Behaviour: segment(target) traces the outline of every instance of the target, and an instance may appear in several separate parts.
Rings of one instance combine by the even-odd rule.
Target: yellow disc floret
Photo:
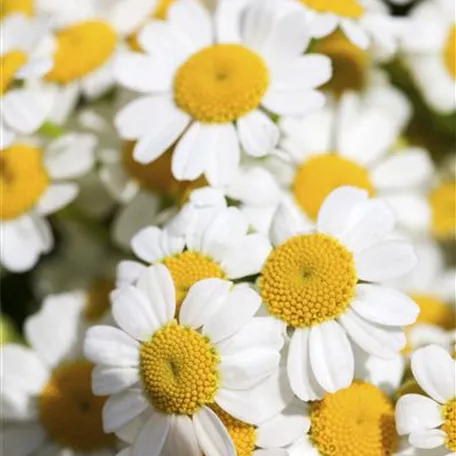
[[[178,106],[197,120],[204,123],[224,123],[233,121],[247,114],[258,107],[269,85],[269,72],[262,58],[247,48],[237,44],[220,44],[205,48],[193,55],[179,68],[175,77],[174,86],[175,100]]]
[[[333,68],[333,75],[330,81],[321,87],[332,92],[337,96],[341,96],[345,91],[361,91],[365,84],[370,63],[369,53],[355,45],[341,32],[338,30],[329,36],[316,41],[313,51],[327,56],[331,59]]]
[[[114,281],[107,279],[98,279],[93,282],[88,291],[84,311],[84,317],[88,322],[93,323],[101,319],[110,308],[110,293],[115,287]]]
[[[432,226],[434,235],[439,238],[445,238],[454,235],[456,230],[456,181],[449,181],[447,182],[443,182],[433,190],[429,196],[429,201],[431,206],[432,216]]]
[[[452,78],[456,80],[456,26],[453,26],[451,29],[444,48],[444,59],[445,65]]]
[[[220,361],[215,349],[208,339],[189,327],[182,326],[173,321],[156,332],[149,341],[142,344],[140,350],[140,368],[143,385],[155,409],[167,414],[192,415],[198,411],[202,406],[212,404],[219,386],[218,366]]]
[[[102,411],[106,398],[93,395],[91,387],[91,382],[93,366],[90,362],[82,360],[62,365],[54,370],[48,382],[38,398],[38,407],[41,423],[54,442],[63,447],[68,448],[76,452],[94,452],[111,447],[115,442],[115,436],[104,434],[102,424]]]
[[[33,0],[0,0],[0,18],[3,18],[11,14],[17,13],[21,13],[29,17],[33,15],[34,6],[33,8]]]
[[[326,198],[332,191],[341,186],[352,186],[367,190],[371,196],[374,194],[374,188],[370,180],[368,171],[363,167],[352,161],[335,154],[325,154],[312,157],[303,163],[296,172],[292,186],[293,193],[297,202],[310,219],[316,220],[322,204]]]
[[[172,276],[176,291],[176,299],[177,315],[183,301],[192,285],[201,280],[209,278],[226,278],[226,275],[220,266],[211,258],[199,252],[193,251],[186,251],[177,255],[166,257],[163,261],[164,265],[168,268]]]
[[[447,434],[445,445],[450,451],[456,452],[456,397],[446,403],[443,407],[443,417],[445,421],[442,426],[442,430]]]
[[[420,309],[419,315],[416,321],[418,323],[428,324],[438,326],[444,329],[449,330],[455,326],[455,315],[450,305],[448,305],[440,299],[434,296],[428,295],[411,295],[412,299],[417,303]]]
[[[0,220],[9,220],[14,219],[26,213],[35,206],[38,201],[49,185],[49,178],[43,164],[42,155],[42,150],[37,148],[26,145],[17,144],[0,152]]]
[[[54,58],[54,66],[50,72],[45,76],[48,81],[66,84],[83,77],[105,64],[115,51],[117,44],[117,35],[113,28],[105,22],[93,20],[91,20],[74,24],[57,32],[57,46]]]
[[[398,436],[396,432],[394,406],[392,402],[379,388],[369,383],[355,382],[350,387],[325,396],[323,400],[313,403],[311,407],[311,421],[310,438],[322,456],[388,456],[393,454],[398,445]]]
[[[5,94],[10,87],[14,80],[17,72],[21,67],[27,63],[28,57],[24,52],[20,51],[12,51],[0,56],[0,93],[1,95]]]
[[[309,234],[292,237],[272,251],[261,272],[260,283],[260,292],[264,302],[270,313],[294,327],[309,327],[336,318],[347,309],[353,297],[357,280],[353,255],[335,239],[325,234]]]
[[[223,423],[229,434],[235,446],[237,456],[252,456],[256,447],[256,428],[252,425],[243,422],[233,417],[224,411],[214,403],[211,407]]]
[[[358,19],[362,17],[364,13],[364,9],[361,5],[357,0],[299,0],[306,6],[320,13],[332,13],[344,17],[354,19]]]

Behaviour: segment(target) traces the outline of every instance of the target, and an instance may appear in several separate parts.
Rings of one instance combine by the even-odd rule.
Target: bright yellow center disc
[[[258,107],[269,85],[269,71],[261,57],[243,46],[236,44],[220,44],[208,47],[191,56],[178,70],[175,77],[174,86],[175,101],[180,108],[202,123],[222,123],[231,122],[247,114]]]
[[[204,405],[213,404],[219,384],[219,376],[218,372],[219,358],[213,346],[208,339],[190,328],[179,325],[174,321],[156,332],[150,341],[142,344],[140,351],[140,368],[144,387],[155,409],[167,414],[192,415]]]
[[[100,279],[93,282],[88,292],[84,310],[84,317],[88,322],[93,323],[101,319],[110,307],[110,293],[115,287],[114,280]]]
[[[438,326],[444,329],[449,330],[455,326],[455,315],[450,305],[431,295],[411,295],[412,299],[417,303],[420,308],[420,312],[418,317],[416,323],[428,324]]]
[[[443,182],[429,194],[429,201],[431,206],[432,216],[432,225],[434,235],[439,238],[445,238],[454,235],[456,228],[456,184],[455,180],[450,182]]]
[[[294,327],[310,327],[336,318],[347,309],[354,295],[357,278],[353,255],[335,239],[323,234],[312,234],[308,235],[298,235],[291,238],[273,250],[267,260],[261,272],[259,287],[262,298],[270,313]]]
[[[441,429],[447,434],[447,439],[445,444],[448,449],[456,453],[456,398],[455,398],[445,404],[443,408],[443,416],[445,421]]]
[[[104,434],[102,424],[102,411],[106,398],[93,395],[91,387],[91,381],[93,365],[89,361],[82,360],[60,366],[55,369],[49,381],[42,391],[38,399],[38,406],[41,422],[53,441],[64,448],[68,448],[76,452],[94,452],[110,448],[115,442],[115,436]]]
[[[9,220],[14,219],[26,213],[35,206],[38,201],[49,185],[49,178],[42,161],[42,150],[31,146],[17,144],[0,152],[0,190],[1,194],[0,215],[0,220]]]
[[[370,180],[368,171],[363,167],[352,161],[335,154],[326,154],[322,155],[317,155],[307,160],[297,169],[292,186],[293,193],[297,202],[311,220],[316,220],[320,209],[325,199],[332,191],[341,186],[352,186],[367,190],[371,196],[374,194],[374,188]]]
[[[115,51],[117,44],[117,35],[113,28],[105,22],[93,20],[90,20],[69,26],[69,27],[58,32],[56,36],[57,40],[57,49],[54,56],[54,66],[50,72],[46,75],[46,80],[62,84],[67,84],[83,77],[105,64]]]
[[[24,52],[20,51],[13,51],[0,56],[0,93],[1,95],[5,94],[10,87],[14,80],[17,72],[21,67],[27,63],[28,57]]]
[[[302,3],[308,7],[320,13],[331,13],[347,18],[356,19],[360,19],[364,13],[364,9],[361,5],[357,0],[298,0]]]
[[[456,80],[456,26],[453,26],[450,32],[445,45],[444,50],[444,59],[445,65],[452,78]]]
[[[29,17],[33,15],[34,6],[33,8],[33,0],[0,0],[0,18],[3,18],[11,14],[16,13],[21,13]]]
[[[311,422],[310,437],[320,454],[326,456],[391,456],[398,446],[398,436],[396,432],[394,406],[392,402],[380,389],[369,383],[354,382],[350,387],[325,396],[323,400],[313,403],[311,407]]]

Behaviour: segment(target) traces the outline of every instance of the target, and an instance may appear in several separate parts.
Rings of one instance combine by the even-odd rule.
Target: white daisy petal
[[[409,441],[414,447],[422,449],[431,449],[436,448],[441,446],[445,443],[447,436],[445,432],[439,429],[432,429],[434,430],[419,431],[412,433],[409,437]],[[454,454],[453,452],[449,455]]]
[[[388,203],[393,210],[395,214],[398,225],[403,225],[405,228],[410,229],[416,232],[422,232],[430,228],[432,215],[427,197],[423,194],[418,194],[415,192],[405,192],[401,191],[401,193],[381,196],[383,200]]]
[[[354,44],[362,49],[367,49],[370,41],[369,37],[366,32],[360,24],[354,20],[344,19],[340,24],[342,29],[347,36]]]
[[[192,421],[189,417],[180,415],[175,415],[170,417],[171,422],[167,438],[163,450],[164,454],[176,456],[201,456],[201,451],[197,440]]]
[[[46,434],[43,428],[36,423],[29,423],[16,426],[6,427],[3,424],[2,435],[2,451],[5,455],[7,454],[13,456],[29,456],[36,453],[46,440]]]
[[[396,406],[396,424],[399,435],[408,434],[419,431],[428,430],[439,427],[444,421],[440,405],[430,398],[417,394],[407,394],[399,399]]]
[[[109,326],[95,326],[88,329],[84,343],[84,355],[94,363],[115,367],[136,367],[139,363],[139,343],[119,329]]]
[[[269,0],[262,2],[253,2],[247,7],[243,13],[243,21],[241,25],[241,36],[243,43],[249,47],[255,49],[260,49],[266,41],[273,27],[274,17],[273,5],[271,1]]]
[[[75,183],[66,182],[64,183],[54,183],[49,186],[41,197],[36,206],[36,209],[39,214],[48,215],[58,211],[66,206],[76,198],[79,192],[79,186]]]
[[[143,456],[147,454],[149,456],[159,456],[161,453],[169,433],[172,420],[169,416],[159,413],[153,413],[150,418],[141,430],[132,448],[132,456]]]
[[[435,345],[431,345],[418,350],[413,354],[411,365],[414,376],[418,383],[425,392],[435,400],[442,404],[454,398],[455,393],[456,375],[456,363],[444,349]]]
[[[120,287],[124,286],[128,284],[133,284],[145,270],[146,266],[138,262],[129,260],[124,260],[118,263],[117,270],[117,277],[116,286]]]
[[[92,374],[92,389],[94,394],[102,396],[116,394],[132,386],[140,380],[139,373],[137,368],[128,367],[122,368],[98,365],[94,367]]]
[[[335,14],[329,13],[315,15],[315,16],[309,25],[311,35],[316,38],[321,38],[326,36],[332,33],[337,27],[339,22],[338,18]]]
[[[193,417],[193,426],[199,445],[206,456],[218,456],[222,455],[231,456],[236,456],[236,450],[229,434],[224,425],[213,411],[206,407],[202,407]]]
[[[318,383],[327,391],[333,393],[340,389],[348,387],[352,382],[354,374],[354,355],[349,341],[343,328],[336,321],[328,321],[311,328],[309,338],[309,346],[310,360],[313,372]]]
[[[325,102],[325,95],[317,90],[291,90],[293,91],[277,90],[272,85],[263,98],[262,103],[267,109],[281,116],[303,116],[323,107]]]

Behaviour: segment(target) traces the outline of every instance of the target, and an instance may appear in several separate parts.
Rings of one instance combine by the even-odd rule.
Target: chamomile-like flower
[[[456,88],[456,16],[455,4],[453,0],[430,0],[419,4],[413,9],[410,17],[415,25],[410,28],[410,32],[405,36],[403,45],[405,55],[404,60],[411,72],[413,78],[428,104],[437,111],[446,114],[454,112],[456,108],[456,99],[454,95]]]
[[[215,28],[209,13],[194,0],[178,0],[168,10],[167,21],[153,21],[144,27],[138,38],[146,54],[129,53],[120,58],[116,67],[117,78],[122,85],[144,94],[119,112],[116,119],[116,125],[121,136],[130,140],[138,140],[134,150],[134,159],[143,163],[151,162],[164,153],[174,142],[178,141],[172,157],[172,173],[179,180],[194,180],[204,174],[210,184],[216,186],[227,183],[237,169],[240,158],[240,146],[251,156],[258,157],[266,155],[274,149],[279,137],[278,127],[263,109],[279,115],[302,115],[324,104],[324,97],[316,88],[327,81],[332,73],[328,57],[317,55],[301,55],[307,46],[309,39],[302,12],[294,8],[285,12],[280,9],[281,2],[257,0],[245,8],[244,22],[227,15],[225,27],[219,27],[220,17]]]
[[[41,254],[49,252],[53,244],[52,232],[45,217],[59,210],[74,200],[78,192],[78,185],[67,180],[85,174],[93,164],[95,141],[93,137],[85,135],[67,134],[51,142],[45,149],[29,143],[15,143],[10,147],[0,150],[1,169],[0,178],[2,201],[0,212],[0,227],[2,234],[2,243],[0,251],[1,264],[7,269],[13,271],[26,271],[35,265]]]
[[[50,93],[26,86],[28,81],[40,79],[52,66],[52,40],[44,23],[36,19],[31,19],[21,14],[12,14],[5,17],[2,21],[2,44],[0,52],[0,67],[1,71],[0,88],[0,99],[2,107],[0,115],[0,125],[1,147],[7,147],[12,144],[17,134],[31,134],[38,130],[45,120],[52,107],[52,97]],[[24,86],[18,85],[23,80]]]
[[[93,378],[94,393],[110,395],[103,412],[104,429],[108,432],[122,432],[123,428],[141,416],[146,419],[134,442],[133,455],[161,455],[170,447],[174,456],[198,455],[202,452],[208,456],[224,455],[236,456],[234,444],[216,411],[218,407],[235,418],[253,424],[269,419],[284,407],[291,398],[290,392],[285,391],[279,380],[279,352],[283,344],[282,325],[268,317],[253,317],[262,303],[256,291],[244,285],[233,286],[231,282],[219,279],[209,279],[198,282],[192,287],[178,311],[176,305],[176,292],[170,272],[163,264],[149,267],[140,277],[135,286],[127,286],[113,292],[112,314],[120,329],[106,326],[93,327],[88,330],[85,342],[85,355],[97,364]]]
[[[441,448],[443,454],[447,456],[453,455],[456,449],[456,362],[442,347],[430,345],[419,349],[412,356],[411,365],[414,377],[426,395],[416,394],[408,394],[401,397],[396,405],[396,419],[398,432],[402,435],[408,435],[410,444],[415,448],[430,450],[428,454],[433,454],[432,449]]]
[[[408,296],[378,283],[406,273],[414,266],[416,259],[412,246],[404,241],[387,239],[394,228],[394,215],[386,203],[378,199],[369,199],[367,191],[349,187],[341,187],[330,194],[324,202],[315,225],[306,222],[284,206],[279,207],[271,228],[271,236],[275,246],[260,272],[259,291],[269,313],[285,323],[293,331],[287,360],[288,375],[294,392],[301,399],[307,401],[321,397],[321,391],[334,392],[351,384],[354,373],[354,358],[350,340],[370,354],[385,358],[392,357],[407,344],[402,326],[413,324],[420,309]]]
[[[17,456],[48,455],[107,456],[114,454],[116,441],[115,436],[104,433],[102,425],[102,408],[107,398],[93,395],[91,388],[91,378],[93,365],[82,357],[81,325],[84,319],[84,302],[76,292],[59,295],[52,295],[45,299],[42,309],[36,314],[29,317],[25,324],[25,334],[30,348],[21,345],[7,344],[1,347],[2,367],[1,379],[2,385],[0,396],[2,408],[2,443],[5,454]]]

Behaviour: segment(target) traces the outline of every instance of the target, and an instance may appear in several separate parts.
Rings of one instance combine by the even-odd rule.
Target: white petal
[[[412,357],[411,367],[415,378],[424,391],[435,400],[442,404],[452,399],[455,395],[456,373],[456,363],[444,349],[435,345],[431,345],[420,349],[415,352]]]
[[[349,341],[343,328],[336,321],[328,321],[317,326],[311,328],[309,338],[309,348],[312,370],[318,383],[327,391],[333,393],[341,389],[349,386],[353,380],[354,372],[354,355]]]
[[[313,37],[317,38],[321,38],[326,36],[330,34],[337,28],[339,20],[337,16],[331,13],[324,13],[322,14],[316,14],[310,22],[310,32]]]
[[[229,434],[222,422],[212,410],[206,407],[202,407],[193,417],[193,425],[199,445],[206,456],[218,456],[222,455],[231,456],[236,456],[236,450]]]
[[[432,215],[428,199],[425,195],[410,191],[411,192],[402,192],[397,194],[385,195],[381,197],[390,205],[394,212],[397,220],[398,225],[402,225],[406,228],[418,232],[422,232],[426,230],[430,227]]]
[[[103,428],[106,433],[110,433],[118,430],[137,417],[149,406],[148,400],[144,397],[139,389],[130,389],[121,393],[110,396],[106,402],[103,409]]]
[[[175,415],[168,418],[171,420],[170,427],[163,451],[163,454],[177,456],[201,456],[201,451],[197,440],[192,421],[188,416]]]
[[[399,399],[396,406],[396,424],[399,435],[409,434],[413,432],[427,430],[439,427],[444,422],[441,407],[438,403],[431,399],[422,395],[416,394],[407,394]]]
[[[3,424],[2,435],[2,451],[5,455],[18,456],[27,456],[34,455],[44,443],[46,439],[46,434],[43,428],[36,423],[26,423],[28,424],[14,425],[7,427]]]
[[[317,382],[311,368],[309,345],[309,340],[310,330],[306,329],[296,329],[291,338],[287,360],[287,371],[291,387],[294,393],[303,401],[310,401],[322,398],[325,392]]]
[[[241,37],[243,42],[249,47],[255,49],[261,49],[272,29],[275,16],[271,1],[261,2],[251,2],[243,13],[243,21],[241,25]]]
[[[171,420],[169,416],[159,413],[153,413],[153,414],[141,430],[134,444],[132,451],[132,456],[143,456],[147,454],[149,456],[159,456],[161,453],[170,430]]]
[[[247,154],[254,157],[262,157],[272,152],[277,146],[280,134],[277,125],[264,113],[258,110],[254,110],[237,121],[238,132],[240,141]]]
[[[389,326],[404,326],[414,323],[420,311],[418,305],[408,296],[396,290],[378,285],[364,284],[359,284],[356,288],[356,296],[352,303],[352,307],[359,315],[367,320],[372,322]]]
[[[216,278],[209,278],[196,283],[190,288],[186,297],[181,307],[179,318],[181,324],[187,325],[197,330],[206,323],[218,310],[227,298],[233,283],[228,281]]]
[[[409,437],[409,441],[414,447],[418,448],[427,449],[431,449],[436,448],[442,446],[446,442],[447,436],[445,432],[439,429],[432,429],[434,430],[420,431],[412,433]],[[454,454],[453,452],[449,455]]]
[[[366,49],[369,45],[369,38],[362,26],[356,21],[352,20],[341,20],[341,27],[347,36],[349,40],[353,42],[354,44],[362,49]]]
[[[96,326],[88,329],[84,343],[84,353],[86,357],[95,363],[103,364],[107,366],[118,367],[136,367],[139,363],[139,343],[119,329],[109,326]]]
[[[128,388],[136,383],[140,381],[139,373],[137,368],[128,367],[122,368],[96,365],[92,372],[92,389],[94,394],[97,395],[104,396],[118,393]]]
[[[36,208],[37,212],[43,215],[49,215],[60,210],[66,206],[76,198],[79,192],[79,187],[77,183],[54,183],[49,186],[38,202]]]
[[[243,328],[252,318],[261,304],[261,298],[254,290],[242,285],[233,288],[228,297],[215,314],[208,320],[203,329],[203,333],[209,337],[214,344],[231,336]]]
[[[124,260],[118,263],[117,270],[117,275],[116,286],[121,287],[126,285],[135,283],[139,277],[145,270],[146,266],[138,262],[128,260]]]
[[[355,262],[358,275],[361,280],[378,282],[395,279],[407,273],[414,267],[417,262],[417,258],[412,245],[406,242],[399,240],[386,240],[355,254]]]
[[[294,91],[276,90],[272,85],[263,98],[262,103],[267,109],[281,116],[303,116],[323,107],[325,102],[325,96],[320,92],[316,90],[306,90]]]
[[[359,189],[352,187],[340,187],[332,192],[325,200],[320,209],[317,222],[318,231],[335,236],[340,236],[348,228],[349,218],[351,213],[358,205],[367,200],[369,194],[364,190]]]

